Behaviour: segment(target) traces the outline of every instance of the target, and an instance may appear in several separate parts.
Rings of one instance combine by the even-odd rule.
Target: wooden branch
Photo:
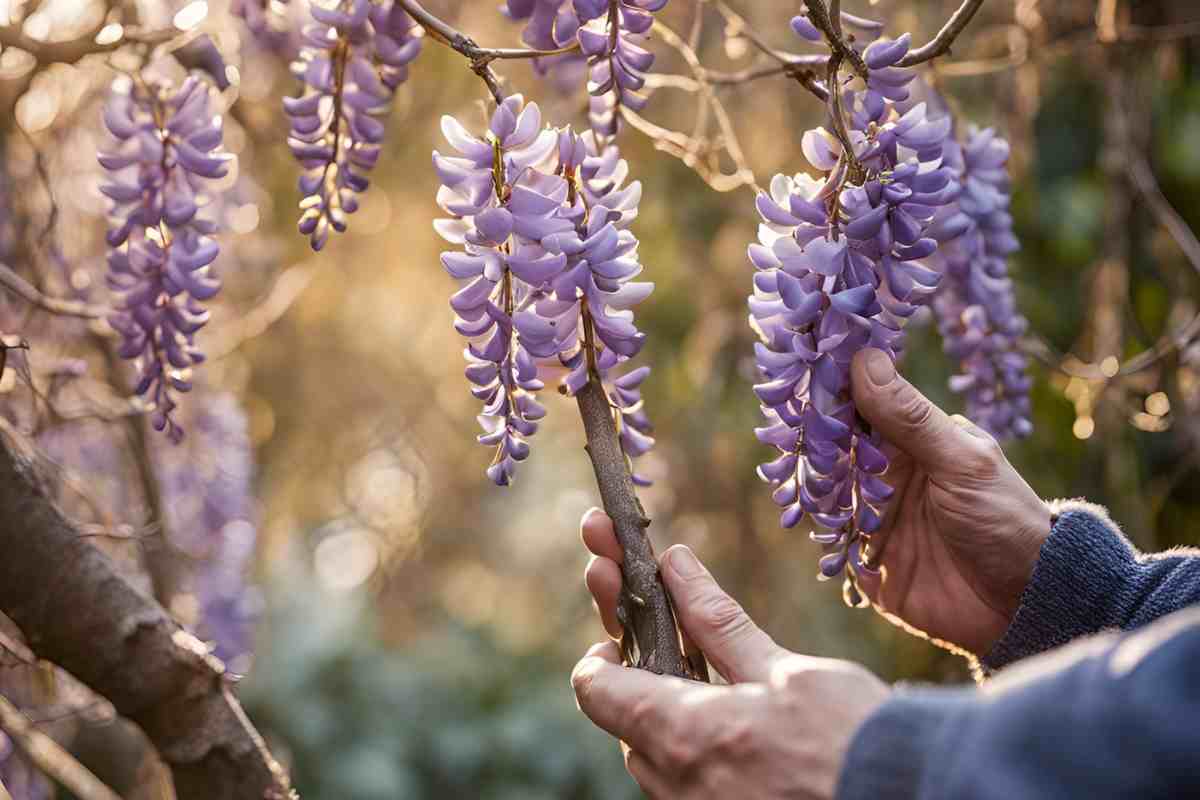
[[[37,769],[81,800],[122,800],[119,796],[50,737],[39,730],[20,710],[4,697],[0,695],[0,730],[4,731],[16,746]]]
[[[623,646],[629,654],[633,645],[637,648],[637,666],[659,673],[692,678],[688,662],[684,659],[680,639],[669,598],[662,583],[652,545],[645,530],[650,523],[636,495],[626,457],[621,447],[608,399],[598,381],[592,379],[575,394],[587,439],[587,450],[593,466],[604,509],[613,522],[616,536],[623,550],[623,582],[618,611],[626,631]]]
[[[895,66],[908,67],[925,62],[949,52],[954,41],[971,20],[983,3],[983,0],[965,0],[962,4],[950,17],[934,39],[922,46],[908,52]]]
[[[24,31],[24,20],[0,26],[0,45],[4,48],[15,48],[30,54],[40,68],[54,63],[73,64],[90,55],[110,53],[126,45],[135,44],[157,45],[167,41],[179,35],[180,31],[170,28],[160,30],[142,31],[132,27],[124,27],[119,35],[110,41],[97,42],[96,38],[106,25],[103,21],[98,25],[74,38],[57,40],[41,40],[30,37]]]
[[[0,285],[32,305],[54,314],[89,319],[98,319],[106,317],[110,312],[106,307],[64,299],[51,297],[44,294],[5,264],[0,263]]]
[[[124,716],[141,726],[171,771],[179,800],[283,800],[294,797],[287,775],[269,752],[235,697],[221,663],[209,654],[204,644],[178,626],[160,606],[133,587],[103,552],[94,547],[55,505],[21,442],[0,430],[0,609],[21,629],[32,652],[60,666],[107,699]]]

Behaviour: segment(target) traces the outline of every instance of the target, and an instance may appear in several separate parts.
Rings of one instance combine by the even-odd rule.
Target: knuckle
[[[714,754],[721,758],[736,761],[744,759],[750,755],[754,748],[754,728],[746,719],[736,719],[727,723],[714,739],[712,746]]]
[[[633,736],[639,738],[652,735],[659,722],[659,705],[649,698],[643,698],[631,705],[628,712],[627,728]]]
[[[697,620],[704,626],[725,638],[732,638],[744,632],[752,623],[741,605],[730,596],[722,592],[712,592],[703,597],[697,609]]]
[[[934,405],[919,394],[911,384],[905,383],[897,389],[897,399],[900,410],[900,416],[911,429],[921,429],[927,426],[932,418],[934,411]]]
[[[963,455],[963,465],[967,472],[975,477],[986,479],[994,478],[1004,460],[1003,452],[998,442],[992,436],[986,438],[973,436]]]
[[[571,676],[571,683],[578,700],[585,701],[592,693],[594,689],[596,671],[595,666],[591,664],[586,659],[577,665]]]
[[[669,771],[676,773],[688,772],[698,765],[700,761],[700,754],[698,749],[687,737],[673,736],[663,744],[663,756]]]

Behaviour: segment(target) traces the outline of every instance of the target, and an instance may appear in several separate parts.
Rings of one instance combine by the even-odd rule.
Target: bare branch
[[[55,506],[20,441],[0,429],[0,609],[23,631],[32,652],[61,666],[112,703],[118,712],[140,725],[172,771],[179,800],[281,800],[292,796],[290,783],[237,702],[223,668],[202,643],[179,627],[159,605],[129,584],[106,555],[80,535],[80,529]]]
[[[763,53],[782,63],[788,63],[796,60],[794,55],[776,49],[769,45],[762,36],[757,33],[748,25],[743,17],[722,0],[717,0],[713,7],[722,15],[726,22],[726,36],[742,36]],[[821,60],[825,60],[822,55]]]
[[[40,731],[8,700],[0,695],[0,727],[28,759],[39,770],[81,800],[122,800],[117,794],[102,782],[89,770],[77,761],[53,739]]]
[[[125,27],[112,39],[97,43],[96,38],[105,27],[104,22],[72,39],[43,41],[29,36],[24,32],[23,21],[0,26],[0,47],[15,48],[30,54],[40,68],[54,63],[73,64],[90,55],[110,53],[127,45],[134,44],[156,45],[170,40],[180,34],[179,30],[169,29],[143,31],[133,27]]]
[[[1089,380],[1108,380],[1140,372],[1153,366],[1171,353],[1184,348],[1196,341],[1200,334],[1200,312],[1187,322],[1158,339],[1152,346],[1123,361],[1115,372],[1104,373],[1096,364],[1078,364],[1075,358],[1057,353],[1049,343],[1040,337],[1032,336],[1025,343],[1025,352],[1066,375]],[[1195,271],[1200,275],[1200,241],[1192,229],[1164,195],[1144,154],[1135,149],[1125,150],[1123,160],[1130,181],[1142,196],[1151,212],[1172,237]]]
[[[50,297],[44,294],[5,264],[0,263],[0,284],[30,304],[54,314],[87,319],[102,319],[109,315],[110,309],[104,307],[66,299]]]
[[[489,65],[495,60],[528,59],[553,56],[573,52],[579,49],[578,41],[556,50],[543,50],[520,48],[488,48],[479,46],[473,39],[427,10],[416,0],[398,0],[399,4],[423,27],[430,37],[458,52],[470,61],[472,70],[484,81],[497,104],[501,103],[505,96],[498,77]]]
[[[263,299],[237,320],[223,327],[221,336],[211,341],[207,348],[210,360],[222,359],[234,352],[248,341],[260,336],[285,315],[309,284],[316,272],[306,267],[292,267],[281,273]]]
[[[909,67],[925,62],[949,52],[954,41],[971,20],[983,3],[983,0],[964,0],[961,6],[954,12],[934,38],[924,45],[908,52],[895,66],[901,67]]]

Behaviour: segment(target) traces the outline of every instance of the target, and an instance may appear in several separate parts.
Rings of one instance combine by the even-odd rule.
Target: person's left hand
[[[676,545],[662,554],[661,573],[683,631],[732,686],[702,684],[621,666],[619,646],[612,640],[593,645],[573,670],[572,681],[580,708],[595,724],[622,741],[627,768],[651,800],[663,798],[694,800],[737,797],[741,800],[784,798],[827,800],[833,796],[844,756],[859,725],[888,697],[891,689],[863,667],[851,662],[797,655],[776,645],[719,586],[687,547]],[[616,616],[621,554],[609,518],[595,508],[583,517],[583,540],[594,555],[585,576],[608,632],[615,636],[621,631]]]

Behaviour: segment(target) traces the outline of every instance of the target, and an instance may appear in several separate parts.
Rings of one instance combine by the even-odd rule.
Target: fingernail
[[[586,510],[582,517],[582,523],[586,524],[590,520],[595,516],[603,513],[602,509],[594,506]]]
[[[703,573],[704,569],[692,551],[687,546],[681,546],[672,549],[669,554],[669,564],[672,570],[682,578],[689,579],[697,576]]]
[[[883,351],[874,350],[867,355],[866,371],[870,380],[875,386],[882,387],[890,383],[894,379],[896,374],[894,366],[891,360]]]

